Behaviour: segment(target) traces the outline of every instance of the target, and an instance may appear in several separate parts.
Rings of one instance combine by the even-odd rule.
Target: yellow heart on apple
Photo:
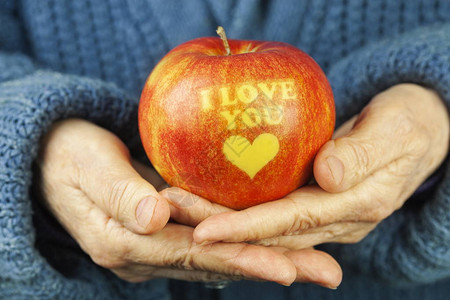
[[[223,149],[225,156],[231,163],[246,173],[251,179],[265,166],[275,157],[279,150],[279,144],[278,139],[275,135],[268,133],[263,133],[256,138],[252,145],[245,137],[239,136],[231,136],[225,141]]]

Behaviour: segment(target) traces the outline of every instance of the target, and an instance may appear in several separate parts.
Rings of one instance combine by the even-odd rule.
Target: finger
[[[345,194],[332,194],[328,193],[317,186],[307,186],[293,192],[283,199],[265,203],[240,211],[223,213],[209,217],[198,225],[194,231],[194,241],[198,243],[220,241],[233,242],[252,241],[284,235],[291,235],[300,233],[307,229],[323,226],[337,222],[347,221],[353,221],[354,215],[358,216],[359,212],[353,208],[353,198]]]
[[[144,235],[126,234],[120,226],[114,225],[112,221],[108,228],[98,228],[104,232],[108,232],[107,241],[103,241],[102,252],[94,251],[93,260],[101,266],[110,269],[121,267],[120,261],[132,262],[153,267],[170,268],[185,270],[195,270],[221,274],[229,276],[243,276],[247,278],[256,278],[261,280],[272,281],[287,285],[291,284],[296,278],[296,269],[292,262],[283,254],[268,248],[254,245],[230,243],[219,243],[204,245],[195,244],[192,240],[192,227],[169,223],[160,231],[148,236]],[[267,262],[273,263],[275,267],[267,268]],[[107,253],[104,249],[111,249]]]
[[[161,238],[159,245],[163,247],[169,246],[169,249],[177,250],[173,255],[172,264],[185,269],[194,269],[235,276],[244,276],[250,278],[257,278],[263,280],[273,281],[285,285],[289,285],[296,279],[296,272],[295,267],[289,259],[281,253],[277,252],[272,249],[243,243],[218,243],[202,245],[192,243],[192,228],[183,226],[185,231],[183,236],[176,237],[176,233],[181,233],[180,225],[174,225],[165,228],[157,237]],[[271,262],[274,266],[267,269],[267,262]]]
[[[236,281],[245,278],[241,276],[229,276],[221,274],[214,273],[202,271],[190,270],[189,271],[172,269],[168,268],[162,268],[164,269],[157,268],[152,274],[152,278],[169,278],[179,280],[201,282],[217,282],[221,281],[230,280]]]
[[[160,230],[168,221],[170,211],[167,201],[159,195],[153,186],[141,177],[131,165],[128,149],[115,135],[97,126],[82,120],[65,121],[58,131],[65,135],[66,143],[70,149],[70,159],[75,163],[77,183],[82,191],[98,206],[108,215],[118,221],[130,230],[137,233],[146,234]]]
[[[231,276],[203,271],[191,270],[182,270],[170,268],[152,267],[145,265],[140,265],[132,264],[121,268],[110,270],[123,280],[135,283],[142,282],[158,278],[167,278],[186,281],[207,282],[234,281],[245,279],[241,276]]]
[[[317,183],[326,190],[332,192],[339,192],[347,190],[359,183],[378,170],[409,153],[420,141],[414,137],[415,127],[411,112],[402,101],[394,101],[388,92],[384,92],[373,99],[360,115],[351,131],[346,135],[335,140],[331,140],[322,147],[315,160],[314,167],[314,173]]]
[[[233,211],[231,209],[209,201],[201,197],[176,187],[171,187],[161,191],[161,195],[169,200],[171,214],[171,218],[179,223],[195,227],[202,221],[211,216],[219,213]]]
[[[299,251],[290,251],[285,253],[286,256],[291,259],[295,265],[297,270],[297,274],[296,282],[310,282],[332,289],[336,289],[342,281],[342,269],[335,259],[328,254],[322,251],[315,250],[311,248],[312,249],[306,249]]]
[[[298,250],[307,248],[321,244],[333,242],[338,243],[357,243],[366,236],[371,231],[375,228],[376,224],[365,222],[359,222],[355,223],[351,222],[344,222],[342,223],[336,223],[320,227],[308,229],[302,232],[297,235],[283,236],[268,238],[251,242],[253,244],[267,246],[278,246],[293,250]]]
[[[221,274],[214,273],[202,271],[190,270],[189,271],[172,269],[168,268],[157,268],[152,274],[152,278],[168,278],[187,281],[204,282],[217,282],[221,281],[230,280],[236,281],[244,278],[241,276],[229,276]]]
[[[281,251],[296,265],[297,273],[296,282],[308,282],[317,284],[328,288],[335,289],[340,283],[342,279],[342,271],[340,266],[328,253],[311,248],[298,251]],[[168,278],[180,280],[202,282],[215,282],[227,280],[235,281],[245,279],[250,280],[260,281],[259,279],[240,276],[232,276],[216,273],[194,270],[184,270],[169,268],[150,267],[147,265],[128,265],[125,267],[113,270],[112,271],[119,277],[130,282],[141,282],[157,278]]]

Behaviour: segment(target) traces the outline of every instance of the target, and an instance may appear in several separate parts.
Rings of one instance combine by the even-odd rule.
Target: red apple
[[[335,111],[332,91],[324,73],[311,57],[293,46],[279,42],[229,40],[229,47],[226,38],[205,37],[192,40],[182,44],[172,50],[162,59],[149,76],[142,92],[139,109],[139,125],[142,143],[154,167],[169,184],[177,186],[212,201],[234,209],[242,209],[264,202],[281,198],[305,183],[311,178],[314,157],[322,145],[332,137],[335,121]]]

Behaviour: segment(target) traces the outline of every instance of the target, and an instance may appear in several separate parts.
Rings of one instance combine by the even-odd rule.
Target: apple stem
[[[229,45],[224,28],[222,26],[218,26],[217,30],[216,31],[218,35],[219,35],[223,42],[225,50],[226,50],[226,54],[227,56],[231,55],[231,51]]]

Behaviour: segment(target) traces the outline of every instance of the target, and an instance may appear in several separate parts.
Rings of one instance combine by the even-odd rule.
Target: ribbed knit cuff
[[[436,182],[433,188],[428,187],[428,192],[424,205],[414,211],[402,209],[381,223],[372,233],[359,243],[354,245],[334,245],[331,251],[340,256],[341,262],[363,272],[398,285],[425,283],[445,278],[450,276],[450,167],[447,160],[442,167],[445,171],[442,180]],[[337,122],[340,124],[359,112],[376,94],[396,84],[408,82],[430,87],[439,93],[446,105],[450,108],[450,25],[439,24],[434,26],[414,31],[406,35],[370,46],[347,57],[334,66],[328,75],[334,90],[336,100]]]

